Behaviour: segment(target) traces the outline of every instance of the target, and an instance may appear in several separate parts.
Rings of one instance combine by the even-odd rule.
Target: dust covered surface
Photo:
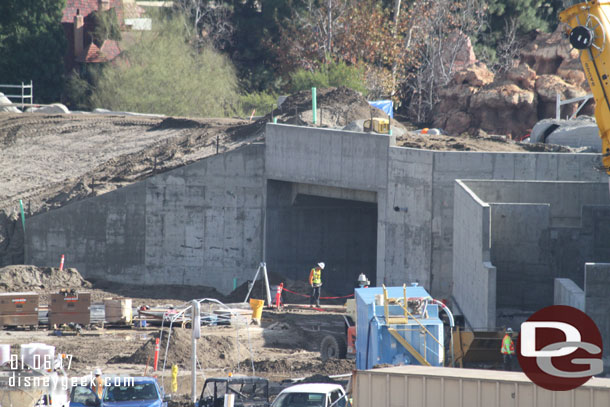
[[[73,289],[83,291],[88,291],[92,288],[92,284],[84,279],[75,268],[68,268],[61,270],[58,268],[47,267],[43,268],[29,265],[13,265],[0,268],[0,291],[8,292],[31,291],[43,294],[40,301],[46,301],[48,298],[48,294],[56,292],[60,289]]]
[[[396,146],[441,151],[464,151],[487,152],[519,152],[523,153],[530,152],[574,152],[568,147],[548,144],[536,143],[522,143],[511,140],[503,136],[491,135],[484,134],[476,136],[465,134],[457,136],[422,134],[418,132],[410,131],[396,138]]]
[[[20,208],[19,201],[23,202],[26,218],[92,196],[96,196],[215,154],[231,150],[262,137],[259,128],[248,126],[249,122],[239,119],[209,119],[81,114],[50,115],[30,113],[17,114],[1,113],[0,118],[0,200],[0,265],[23,263],[23,231],[18,221]]]

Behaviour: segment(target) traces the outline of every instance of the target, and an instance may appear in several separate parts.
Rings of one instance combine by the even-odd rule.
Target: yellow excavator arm
[[[599,134],[602,140],[602,162],[606,171],[610,176],[610,48],[607,43],[610,39],[610,1],[589,0],[575,4],[560,13],[560,21],[566,23],[570,26],[569,39],[572,46],[580,51],[580,57],[586,78],[591,89],[596,103],[595,112],[596,121],[599,129]]]

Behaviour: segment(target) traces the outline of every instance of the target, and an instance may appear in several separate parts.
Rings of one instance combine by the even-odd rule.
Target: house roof
[[[92,43],[89,45],[84,53],[84,58],[79,58],[78,62],[93,63],[102,63],[111,61],[117,57],[121,52],[121,51],[117,42],[113,40],[105,40],[101,47],[101,48]]]
[[[86,17],[91,13],[98,10],[98,0],[67,0],[66,6],[63,11],[61,23],[73,23],[77,10],[79,10],[79,14]],[[123,26],[123,12],[121,0],[109,0],[109,8],[116,8],[117,17],[120,25]]]

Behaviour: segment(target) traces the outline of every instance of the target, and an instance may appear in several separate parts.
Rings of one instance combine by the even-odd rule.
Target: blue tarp
[[[368,101],[368,103],[372,106],[377,108],[383,111],[387,114],[392,118],[393,118],[393,102],[390,100],[379,100],[377,101]]]

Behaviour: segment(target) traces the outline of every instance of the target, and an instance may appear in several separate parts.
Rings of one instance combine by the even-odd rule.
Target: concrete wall
[[[578,309],[584,312],[585,310],[585,295],[583,290],[575,284],[572,280],[564,278],[556,278],[554,284],[554,301],[553,305],[567,305]]]
[[[231,288],[233,276],[243,283],[262,259],[266,179],[308,185],[311,190],[300,194],[377,203],[376,282],[391,285],[417,281],[436,297],[448,298],[453,291],[454,181],[459,178],[492,179],[575,180],[605,180],[607,176],[594,170],[599,157],[591,154],[444,152],[395,147],[393,138],[389,136],[294,126],[269,124],[266,129],[265,146],[256,146],[210,158],[110,194],[29,219],[30,226],[26,244],[27,261],[42,265],[55,264],[62,252],[87,274],[107,273],[108,277],[117,280],[195,284],[213,284],[226,291]]]
[[[316,195],[302,194],[301,191],[320,193],[337,196],[350,195],[346,193],[330,193],[338,188],[326,187],[321,191],[298,184],[269,180],[267,192],[266,236],[266,259],[268,270],[302,282],[307,281],[310,269],[319,261],[325,262],[326,266],[323,272],[323,296],[334,295],[346,295],[352,293],[359,273],[365,273],[370,281],[375,285],[376,276],[375,272],[377,243],[377,206],[374,198],[372,202],[332,198]]]
[[[120,282],[142,284],[174,284],[214,286],[221,292],[229,292],[233,287],[233,277],[240,284],[252,277],[263,255],[264,171],[264,145],[251,145],[228,153],[211,157],[95,198],[87,199],[29,219],[26,241],[27,263],[43,266],[56,265],[61,254],[65,253],[67,266],[77,267],[86,278],[99,278]]]
[[[459,240],[469,236],[470,242],[485,252],[489,250],[491,262],[496,268],[497,286],[493,289],[496,294],[496,307],[505,309],[536,310],[554,303],[555,278],[567,278],[578,284],[584,284],[582,265],[587,261],[610,258],[610,233],[606,230],[610,224],[610,207],[596,204],[600,202],[607,202],[607,183],[550,182],[458,180],[456,184],[456,195],[468,192],[490,208],[489,231],[474,229],[469,224],[479,225],[479,217],[489,215],[468,211],[473,205],[462,199],[455,199],[455,216],[459,216],[454,223],[454,294],[457,298],[465,288],[458,284],[461,273],[472,273],[468,269],[470,259],[464,259],[461,247],[466,244]],[[471,314],[464,309],[465,317],[472,318]],[[513,199],[519,202],[510,203]]]
[[[265,137],[266,177],[271,179],[310,184],[333,186],[343,188],[376,191],[387,186],[388,147],[394,140],[392,136],[361,133],[346,131],[312,128],[299,126],[267,124]]]
[[[498,308],[509,307],[524,310],[534,310],[540,307],[541,302],[546,300],[552,303],[553,293],[553,279],[554,275],[548,260],[548,247],[550,215],[550,204],[490,204],[491,212],[491,262],[497,269],[496,304]]]
[[[453,301],[460,314],[465,315],[468,329],[495,329],[496,311],[496,268],[490,263],[490,206],[478,199],[461,181],[457,181],[455,187],[455,206],[453,236],[454,245],[453,272],[454,295]]]
[[[266,132],[266,163],[267,177],[271,179],[376,192],[378,205],[377,254],[377,282],[392,285],[416,280],[436,297],[448,298],[453,291],[453,233],[454,183],[456,179],[606,181],[606,175],[595,170],[599,157],[594,154],[446,152],[396,147],[391,137],[380,135],[282,125],[268,124]]]
[[[610,302],[608,298],[610,291],[610,264],[606,263],[586,263],[585,268],[585,311],[587,315],[591,317],[599,329],[601,333],[604,346],[603,353],[604,363],[607,373],[610,368]]]

